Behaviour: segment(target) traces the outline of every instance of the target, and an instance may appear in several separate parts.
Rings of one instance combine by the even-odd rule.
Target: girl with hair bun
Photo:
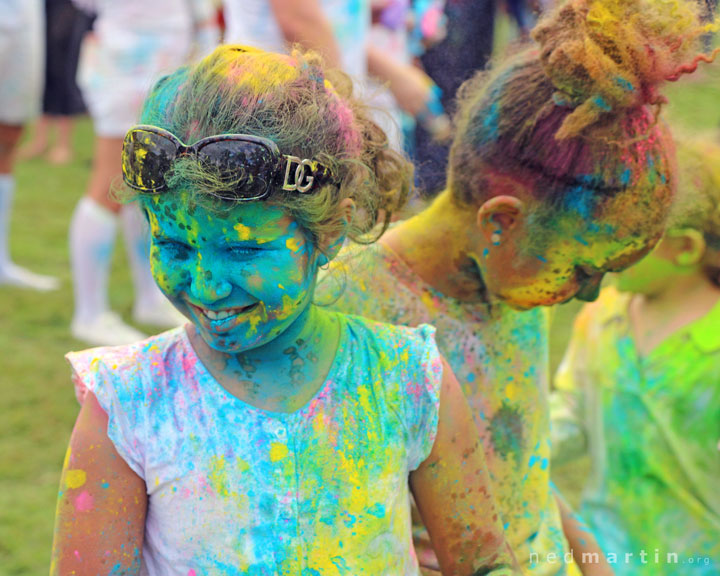
[[[674,149],[670,134],[660,117],[664,101],[659,88],[713,58],[695,53],[699,38],[715,25],[701,23],[696,2],[679,0],[569,0],[545,15],[532,35],[537,43],[489,73],[480,73],[461,88],[446,190],[424,211],[390,229],[375,247],[346,249],[332,264],[339,273],[323,279],[319,292],[339,310],[387,322],[414,326],[428,321],[438,328],[438,344],[464,387],[482,438],[509,542],[527,575],[577,574],[577,567],[562,560],[573,555],[563,533],[561,515],[550,484],[550,445],[548,395],[548,318],[540,306],[596,298],[605,272],[623,270],[649,253],[662,235],[676,186]],[[582,564],[582,542],[590,543],[567,514],[565,526],[575,560]],[[428,542],[418,533],[416,546],[423,565],[438,568]],[[586,574],[609,569],[589,561],[582,567]]]
[[[720,494],[716,488],[720,472],[720,205],[720,146],[700,140],[678,144],[680,186],[667,231],[658,245],[643,261],[618,275],[616,286],[604,289],[596,302],[585,306],[577,318],[566,355],[555,379],[557,390],[552,396],[553,461],[568,462],[586,452],[591,456],[590,474],[583,496],[582,513],[595,532],[607,558],[615,557],[617,575],[634,575],[645,569],[658,576],[678,574],[679,565],[686,576],[708,576],[720,573]]]
[[[479,436],[457,381],[437,351],[433,327],[394,327],[325,310],[311,304],[317,272],[335,256],[345,237],[359,238],[403,204],[412,177],[411,165],[387,147],[387,138],[352,95],[349,78],[324,71],[317,56],[295,52],[290,57],[239,46],[223,46],[198,64],[181,69],[158,82],[145,103],[141,124],[128,131],[123,148],[124,181],[150,221],[152,270],[160,288],[191,324],[135,344],[68,354],[82,407],[67,451],[58,506],[52,574],[198,575],[420,575],[412,548],[409,491],[413,493],[433,539],[445,575],[519,575],[494,504]]]

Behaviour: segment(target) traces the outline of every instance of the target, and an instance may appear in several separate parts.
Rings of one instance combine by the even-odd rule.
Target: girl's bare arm
[[[419,510],[430,535],[444,576],[469,576],[477,574],[499,575],[521,575],[520,570],[505,539],[502,523],[493,496],[484,455],[483,446],[466,400],[450,368],[443,360],[443,376],[437,437],[430,455],[411,476],[411,486]]]
[[[147,504],[146,486],[144,481],[131,469],[117,452],[107,434],[108,417],[99,404],[94,394],[89,393],[85,399],[72,434],[63,469],[58,501],[50,576],[64,576],[71,574],[134,576],[139,575]]]

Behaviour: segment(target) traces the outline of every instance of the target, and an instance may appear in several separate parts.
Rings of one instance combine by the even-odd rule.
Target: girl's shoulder
[[[77,399],[82,404],[86,394],[100,386],[112,387],[118,396],[142,394],[145,384],[157,381],[188,355],[184,327],[180,327],[128,345],[95,348],[69,353],[65,356],[72,368],[72,374]]]
[[[343,319],[345,335],[341,340],[340,352],[354,371],[377,378],[387,383],[393,380],[399,382],[427,382],[433,387],[439,386],[442,376],[442,358],[436,344],[435,327],[425,324],[414,327],[389,324],[365,318],[361,316],[339,314]]]
[[[416,327],[412,327],[401,325],[395,325],[352,314],[338,314],[343,318],[349,340],[356,346],[361,345],[374,349],[379,353],[394,356],[398,355],[405,356],[414,352],[418,352],[429,347],[436,347],[435,340],[436,328],[428,324],[421,324]]]

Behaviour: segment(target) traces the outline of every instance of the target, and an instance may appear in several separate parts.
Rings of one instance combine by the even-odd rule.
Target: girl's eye
[[[174,240],[164,239],[159,239],[154,242],[161,249],[169,252],[174,256],[180,258],[185,258],[190,255],[192,248],[186,244]]]
[[[262,249],[250,246],[246,246],[230,245],[228,248],[229,252],[234,255],[243,256],[253,256],[257,255],[263,251]]]

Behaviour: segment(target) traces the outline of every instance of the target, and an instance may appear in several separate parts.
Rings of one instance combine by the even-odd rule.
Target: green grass
[[[67,230],[75,204],[83,194],[90,169],[92,134],[89,122],[83,119],[79,124],[76,136],[77,159],[66,167],[53,167],[40,160],[20,164],[17,169],[17,192],[12,224],[12,252],[16,261],[36,271],[59,276],[63,281],[62,289],[46,295],[0,287],[0,500],[0,576],[45,574],[48,569],[57,486],[64,453],[78,409],[63,354],[83,346],[70,337],[68,328],[73,307],[67,243]],[[671,104],[668,108],[670,117],[689,131],[706,130],[720,123],[720,65],[713,72],[703,71],[702,80],[680,84],[670,90]],[[111,297],[112,306],[128,318],[132,300],[132,291],[122,247],[119,243],[114,264]],[[570,304],[559,308],[555,318],[552,342],[552,361],[555,366],[566,344],[569,327],[578,305]],[[582,479],[582,466],[558,471],[557,480],[575,501]]]

